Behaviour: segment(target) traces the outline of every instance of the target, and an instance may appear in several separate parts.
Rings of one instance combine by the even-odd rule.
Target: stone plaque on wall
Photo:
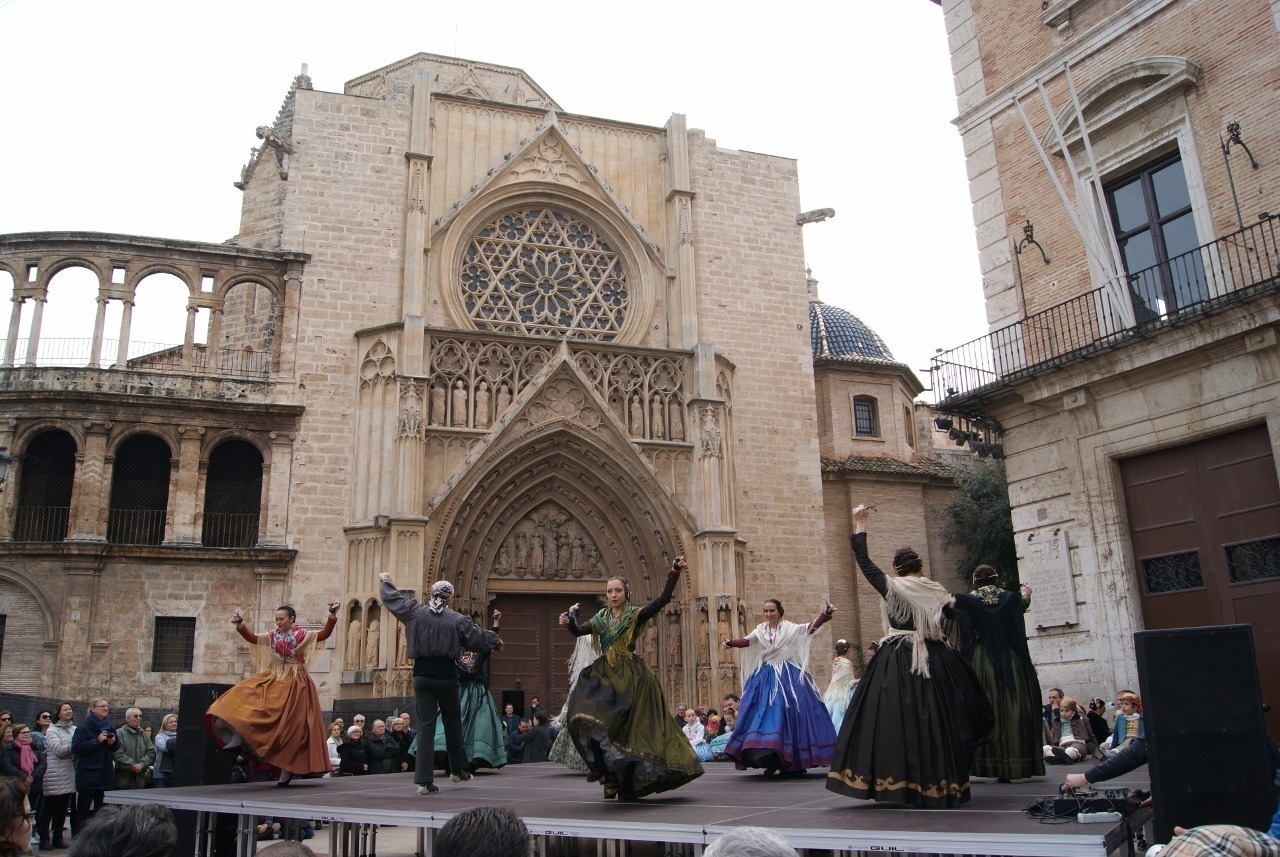
[[[1058,529],[1031,533],[1018,539],[1020,551],[1019,562],[1022,579],[1032,587],[1033,592],[1027,625],[1038,629],[1075,625],[1078,620],[1069,548],[1065,531]]]

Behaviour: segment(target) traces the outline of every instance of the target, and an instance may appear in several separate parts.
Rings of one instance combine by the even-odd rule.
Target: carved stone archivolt
[[[604,580],[604,572],[600,551],[589,531],[558,503],[545,502],[520,519],[503,540],[497,551],[497,559],[492,570],[492,576],[544,579]]]

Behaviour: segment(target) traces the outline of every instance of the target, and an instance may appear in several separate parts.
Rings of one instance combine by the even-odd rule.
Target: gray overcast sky
[[[233,0],[202,4],[124,0],[0,0],[0,76],[5,126],[0,136],[0,233],[54,230],[90,230],[220,242],[237,233],[241,194],[232,185],[256,140],[254,127],[272,122],[290,82],[305,62],[317,90],[341,91],[345,81],[420,51],[522,68],[570,112],[655,126],[677,111],[721,146],[795,158],[799,164],[803,209],[834,207],[835,219],[805,227],[806,254],[825,302],[848,309],[881,334],[897,358],[921,373],[936,348],[950,348],[987,333],[961,142],[952,122],[956,108],[942,11],[929,0],[865,0],[772,4],[655,0],[646,4],[401,2],[291,3]],[[0,338],[7,328],[9,285],[0,277]]]

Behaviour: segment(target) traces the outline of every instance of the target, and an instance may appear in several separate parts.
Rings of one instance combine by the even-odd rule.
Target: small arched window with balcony
[[[171,449],[164,440],[154,435],[141,434],[129,438],[120,445],[114,457],[111,495],[107,524],[107,542],[115,544],[159,545],[164,541],[171,465]]]
[[[210,454],[206,480],[201,544],[208,547],[247,548],[255,546],[258,540],[263,474],[263,457],[255,445],[243,440],[228,440],[218,445]]]
[[[852,401],[854,429],[854,437],[879,438],[880,432],[877,400],[870,396],[855,396]]]
[[[67,534],[75,469],[76,442],[66,431],[55,429],[39,433],[28,445],[23,456],[13,534],[14,541],[37,542],[59,542],[64,540]]]

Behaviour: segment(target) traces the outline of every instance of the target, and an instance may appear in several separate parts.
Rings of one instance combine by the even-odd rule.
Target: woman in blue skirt
[[[743,648],[742,669],[746,679],[735,728],[725,750],[738,769],[763,768],[765,777],[780,773],[801,774],[809,767],[826,766],[831,761],[836,735],[829,715],[807,669],[810,638],[834,613],[835,607],[829,603],[807,626],[783,620],[784,608],[778,599],[768,599],[763,606],[764,620],[747,637],[722,641],[724,648]]]

